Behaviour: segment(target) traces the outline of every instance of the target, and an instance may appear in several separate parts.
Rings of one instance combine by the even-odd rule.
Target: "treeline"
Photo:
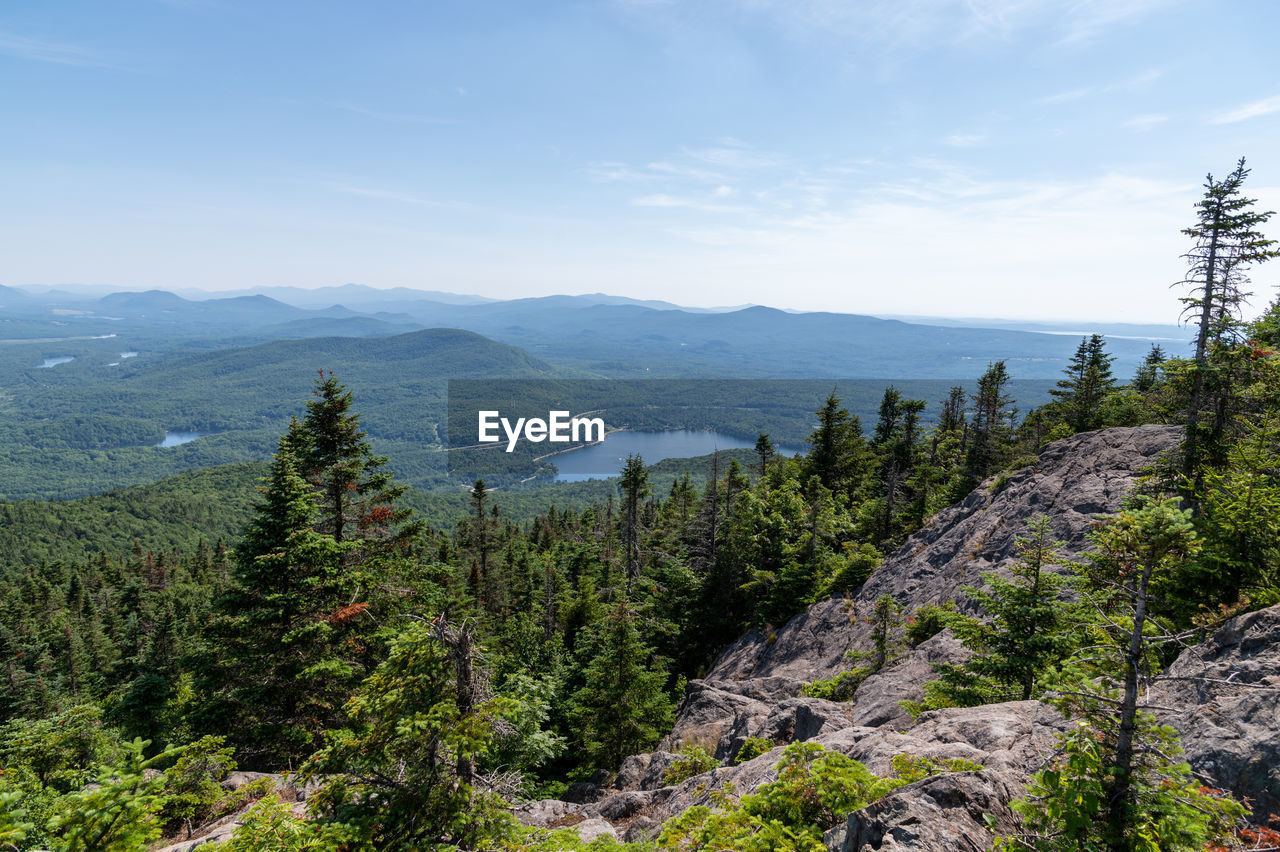
[[[1255,228],[1267,219],[1239,195],[1244,163],[1227,181],[1209,183],[1195,229],[1189,302],[1201,329],[1194,359],[1168,359],[1157,349],[1129,382],[1119,383],[1100,337],[1085,337],[1049,404],[1018,416],[1005,363],[993,362],[971,393],[952,388],[933,427],[921,420],[925,402],[888,388],[867,431],[834,392],[820,405],[806,456],[781,460],[763,433],[749,464],[713,457],[703,485],[681,475],[659,492],[640,458],[628,458],[608,499],[585,507],[552,507],[522,524],[510,519],[483,481],[472,484],[465,518],[450,530],[428,528],[405,509],[405,492],[362,432],[350,392],[331,376],[321,376],[305,413],[281,438],[251,520],[232,552],[206,548],[187,555],[134,555],[8,573],[0,586],[5,735],[0,737],[0,840],[22,848],[135,849],[174,827],[238,805],[210,788],[229,767],[293,771],[316,784],[310,822],[289,821],[288,849],[572,848],[572,841],[516,830],[504,802],[553,794],[654,745],[668,728],[685,684],[747,626],[776,627],[820,597],[857,590],[887,553],[946,505],[1029,460],[1045,442],[1086,429],[1154,421],[1182,423],[1187,436],[1180,455],[1158,468],[1128,506],[1098,529],[1095,552],[1078,570],[1063,572],[1045,524],[1032,525],[1015,572],[969,594],[987,617],[963,620],[945,605],[907,614],[887,595],[874,608],[874,651],[840,683],[810,685],[835,697],[868,670],[888,665],[903,634],[916,641],[949,626],[974,652],[968,664],[942,668],[917,709],[1033,697],[1054,701],[1078,721],[1018,806],[1024,832],[1001,840],[1004,849],[1194,849],[1229,837],[1244,809],[1193,780],[1176,761],[1176,741],[1142,712],[1142,690],[1177,649],[1229,614],[1280,600],[1277,468],[1280,464],[1280,303],[1248,328],[1236,318],[1245,269],[1276,254]],[[808,848],[843,812],[915,777],[973,766],[928,765],[903,757],[896,779],[878,779],[854,762],[804,745],[787,750],[777,782],[738,803],[692,810],[658,836],[663,848],[736,848],[752,837],[775,837],[775,848]],[[283,805],[263,788],[231,850],[279,838]],[[684,754],[686,775],[711,767],[715,759]],[[830,809],[812,807],[835,788]]]

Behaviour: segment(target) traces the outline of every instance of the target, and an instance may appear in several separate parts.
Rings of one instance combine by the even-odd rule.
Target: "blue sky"
[[[1205,173],[1225,174],[1243,154],[1254,169],[1247,188],[1269,209],[1280,208],[1280,3],[1182,0],[866,0],[584,0],[580,2],[96,0],[10,3],[0,7],[0,258],[0,283],[227,289],[268,285],[323,286],[350,282],[511,296],[600,291],[698,305],[757,303],[809,310],[1158,321],[1174,318],[1187,226]],[[1272,298],[1278,264],[1254,275],[1260,304]]]

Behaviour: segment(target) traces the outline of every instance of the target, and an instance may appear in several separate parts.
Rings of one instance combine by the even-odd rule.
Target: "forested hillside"
[[[509,495],[476,481],[441,504],[411,494],[366,433],[396,428],[407,443],[431,441],[415,406],[451,370],[472,376],[499,367],[544,376],[555,368],[466,332],[434,331],[346,345],[363,366],[346,374],[319,373],[297,342],[196,357],[151,376],[190,409],[184,428],[232,426],[186,366],[227,377],[241,427],[272,435],[268,466],[233,465],[54,507],[36,502],[3,505],[9,565],[0,575],[0,842],[18,849],[137,850],[217,833],[222,849],[539,849],[612,848],[701,849],[821,850],[829,832],[888,796],[903,804],[931,784],[950,784],[951,799],[1000,814],[971,833],[1007,850],[1267,848],[1243,804],[1178,763],[1178,732],[1155,724],[1147,692],[1174,659],[1232,617],[1280,602],[1280,432],[1280,302],[1251,325],[1237,315],[1246,271],[1279,253],[1258,231],[1269,220],[1243,195],[1244,161],[1227,179],[1209,181],[1192,228],[1186,304],[1199,336],[1191,358],[1152,348],[1131,375],[1117,375],[1109,343],[1097,334],[1079,340],[1048,401],[1021,414],[1005,360],[988,361],[974,385],[928,401],[888,386],[865,424],[835,391],[815,398],[806,454],[783,459],[763,434],[753,451],[686,464],[627,458],[615,481]],[[1050,517],[978,517],[1009,491],[1038,507],[1052,491],[1037,477],[1098,465],[1064,455],[1110,444],[1100,429],[1140,425],[1146,469],[1124,468],[1125,494],[1108,493],[1104,518],[1083,498],[1070,507],[1079,550],[1063,557]],[[830,675],[805,682],[763,670],[773,644],[790,642],[796,617],[817,604],[859,638],[853,654],[835,653]],[[950,652],[910,658],[922,675],[871,724],[892,723],[862,763],[851,739],[810,742],[827,717],[851,720],[859,687],[891,676],[906,644],[919,647]],[[687,721],[718,658],[752,691],[727,700],[793,707],[789,724],[700,738]],[[1034,767],[1012,746],[932,755],[927,730],[948,720],[972,727],[1017,715],[1044,720]],[[128,394],[82,386],[78,403],[117,417],[146,400],[139,386]],[[366,421],[361,382],[394,371],[401,391]],[[6,399],[21,416],[69,417],[56,393]],[[968,781],[986,782],[992,754],[1006,761],[977,804]],[[667,822],[637,821],[661,792]],[[998,551],[1001,571],[970,570]],[[867,817],[867,837],[892,819]],[[59,539],[87,535],[95,551]],[[939,559],[947,535],[965,540]],[[750,630],[735,656],[720,653]],[[592,802],[590,819],[569,806]]]

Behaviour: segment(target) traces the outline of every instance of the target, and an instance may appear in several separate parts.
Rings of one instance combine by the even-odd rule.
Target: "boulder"
[[[565,818],[578,812],[580,805],[551,798],[538,801],[526,803],[516,807],[513,812],[517,820],[523,825],[533,827],[548,827],[562,822]]]
[[[997,830],[1012,831],[1016,825],[1006,803],[1022,793],[1022,780],[1007,771],[986,769],[982,771],[951,773],[930,777],[896,790],[868,806],[849,815],[844,836],[829,832],[840,840],[842,852],[940,852],[944,850],[990,850],[994,838],[987,825],[987,814],[995,818]]]
[[[1233,618],[1200,645],[1183,651],[1146,698],[1154,707],[1174,709],[1158,711],[1159,720],[1179,731],[1189,765],[1200,775],[1252,804],[1254,822],[1262,824],[1280,812],[1280,605]]]

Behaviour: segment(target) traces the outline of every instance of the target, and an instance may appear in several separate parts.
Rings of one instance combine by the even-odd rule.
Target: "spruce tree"
[[[860,470],[863,442],[860,421],[844,408],[833,390],[817,413],[818,426],[808,439],[811,449],[806,460],[806,475],[816,475],[824,487],[836,493],[847,493],[855,487]]]
[[[972,425],[967,449],[965,471],[965,488],[970,490],[1004,463],[1011,430],[1009,406],[1014,401],[1004,392],[1010,376],[1002,359],[992,363],[980,378],[977,391],[972,397]]]
[[[1113,358],[1105,353],[1105,341],[1101,335],[1093,334],[1082,340],[1064,372],[1066,376],[1049,392],[1056,399],[1056,406],[1073,433],[1093,430],[1101,425],[1101,403],[1114,386],[1111,365]]]
[[[353,394],[330,373],[326,376],[322,371],[318,377],[294,451],[306,479],[317,488],[320,512],[316,522],[317,531],[331,535],[337,543],[357,539],[363,544],[353,551],[352,561],[369,555],[400,552],[421,530],[421,526],[410,521],[411,512],[396,507],[395,503],[405,492],[405,486],[396,483],[390,470],[386,469],[387,457],[375,455],[365,433],[359,428],[359,415],[353,411]]]
[[[964,627],[956,626],[965,645],[974,653],[963,665],[939,664],[940,681],[925,686],[929,706],[970,706],[1012,700],[1027,700],[1035,695],[1037,679],[1052,665],[1062,660],[1071,650],[1066,624],[1068,604],[1059,597],[1066,580],[1048,568],[1057,562],[1058,542],[1054,542],[1048,516],[1041,515],[1028,522],[1029,535],[1017,540],[1019,559],[1010,569],[1012,580],[993,573],[983,573],[986,588],[965,587],[964,591],[990,621],[969,623]]]
[[[585,669],[585,684],[574,695],[570,715],[586,756],[596,767],[614,769],[625,757],[650,748],[672,724],[673,704],[665,692],[666,670],[653,659],[651,650],[643,643],[628,601],[621,595],[605,620],[595,643],[595,652]]]
[[[220,615],[210,630],[217,661],[204,668],[204,688],[214,694],[204,715],[216,715],[215,731],[230,733],[249,765],[271,768],[295,764],[319,745],[321,731],[338,720],[341,704],[359,676],[359,648],[342,643],[352,618],[342,610],[351,600],[352,578],[344,568],[344,557],[353,547],[312,528],[318,511],[312,487],[301,477],[293,450],[300,442],[300,428],[296,420],[281,441],[254,517],[237,552],[231,586],[215,604]]]
[[[621,533],[624,552],[624,566],[628,595],[631,591],[640,572],[641,558],[641,503],[649,494],[648,473],[640,455],[629,455],[624,464],[619,485],[622,496]]]
[[[1242,186],[1249,173],[1242,157],[1233,172],[1221,181],[1207,175],[1203,196],[1196,204],[1196,223],[1182,232],[1194,241],[1194,247],[1184,256],[1188,262],[1188,273],[1181,283],[1191,288],[1190,295],[1183,297],[1184,315],[1198,327],[1187,412],[1182,472],[1189,485],[1193,509],[1201,480],[1200,466],[1207,460],[1212,464],[1220,459],[1222,440],[1230,414],[1228,398],[1232,388],[1215,367],[1215,354],[1235,343],[1240,328],[1239,309],[1247,295],[1249,267],[1280,256],[1275,241],[1265,238],[1259,230],[1274,213],[1254,210],[1255,200],[1242,195]],[[1211,415],[1207,428],[1202,418]]]

